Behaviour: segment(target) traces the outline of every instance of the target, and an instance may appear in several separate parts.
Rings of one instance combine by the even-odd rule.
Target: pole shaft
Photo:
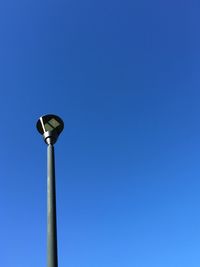
[[[48,160],[47,169],[48,174],[47,181],[47,267],[58,267],[57,246],[57,238],[56,207],[56,192],[55,171],[55,165],[54,150],[54,146],[50,143],[47,148],[47,156]]]

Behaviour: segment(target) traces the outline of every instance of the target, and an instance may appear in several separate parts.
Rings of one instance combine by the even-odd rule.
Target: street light
[[[51,115],[45,115],[39,118],[36,126],[40,134],[42,134],[45,142],[48,146],[47,147],[47,267],[58,267],[57,244],[57,237],[56,214],[56,192],[55,169],[54,146],[58,138],[64,127],[64,123],[61,118],[55,115],[49,114]]]

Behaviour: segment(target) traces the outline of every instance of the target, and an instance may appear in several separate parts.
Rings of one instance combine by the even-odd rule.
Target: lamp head
[[[37,124],[36,126],[39,133],[43,135],[44,140],[46,144],[55,144],[55,141],[56,143],[58,137],[62,131],[64,127],[64,123],[61,118],[60,118],[57,116],[52,114],[48,114],[48,115],[41,116],[37,122]]]

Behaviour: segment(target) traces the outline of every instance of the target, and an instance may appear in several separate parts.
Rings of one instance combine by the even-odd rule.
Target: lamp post
[[[56,192],[55,169],[54,146],[56,142],[60,133],[61,133],[64,127],[64,123],[61,118],[55,115],[49,114],[51,115],[45,115],[40,118],[37,123],[37,129],[39,133],[43,135],[44,140],[47,145],[47,267],[58,267],[57,244],[57,237],[56,214]]]

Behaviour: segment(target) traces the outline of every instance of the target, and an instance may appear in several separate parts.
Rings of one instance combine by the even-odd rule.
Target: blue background
[[[65,129],[56,146],[59,266],[82,267],[200,267],[200,81],[199,77],[200,65],[200,52],[199,17],[200,5],[198,1],[134,1],[128,0],[78,1],[39,1],[11,0],[0,2],[0,123],[1,127],[0,172],[0,201],[1,205],[0,234],[0,255],[2,267],[38,267],[46,266],[46,146],[35,128],[36,121],[42,114],[54,113],[62,117],[65,122]]]

